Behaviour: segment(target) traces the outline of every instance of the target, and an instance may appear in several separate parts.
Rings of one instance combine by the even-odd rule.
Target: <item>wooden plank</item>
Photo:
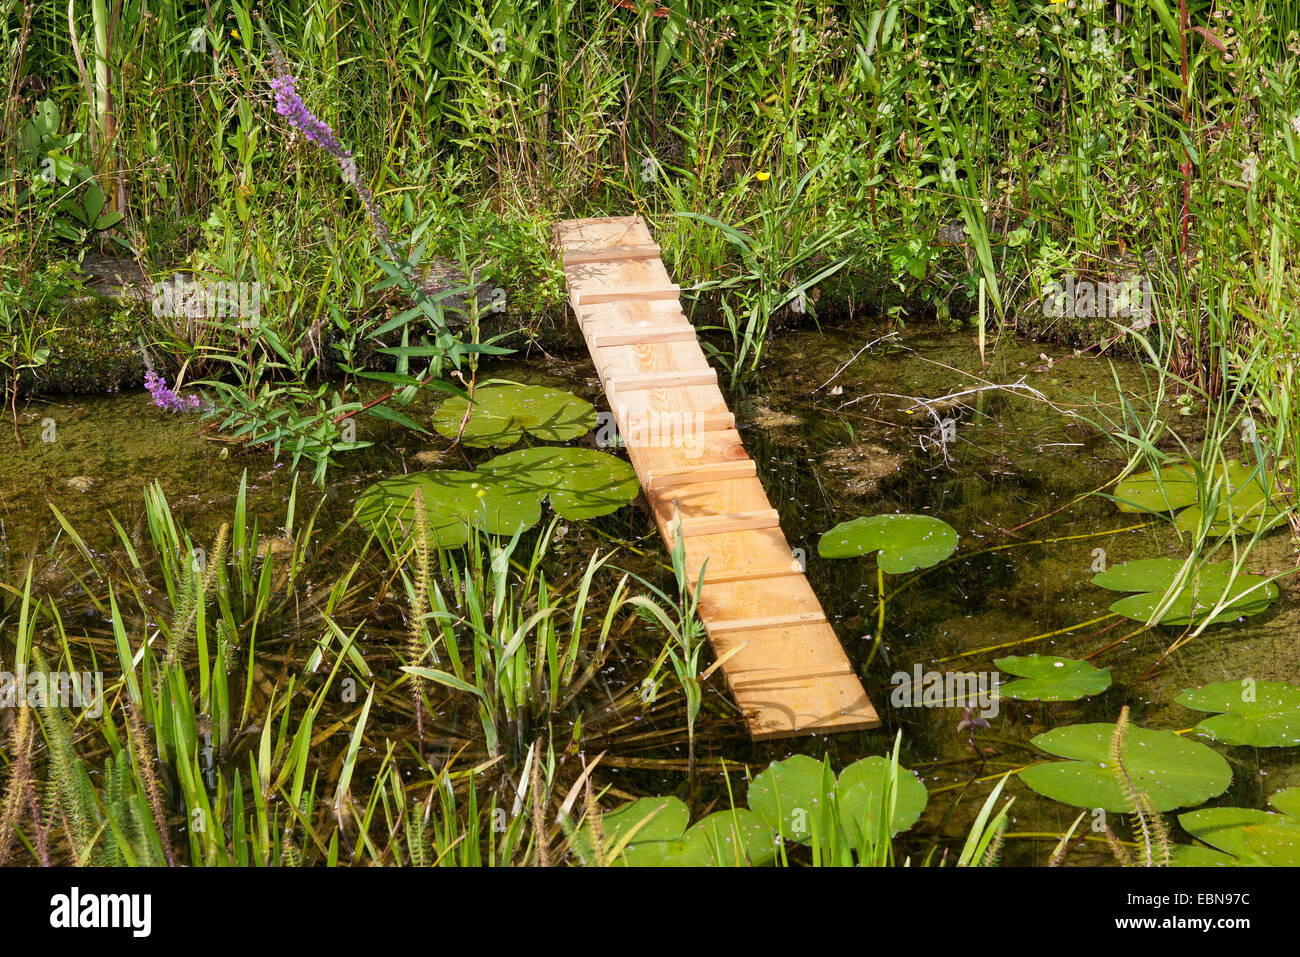
[[[680,518],[682,537],[687,538],[704,535],[712,535],[774,527],[779,527],[779,516],[775,509],[754,510],[756,511]]]
[[[595,262],[607,262],[659,258],[662,250],[656,243],[610,246],[602,248],[570,249],[563,253],[563,266],[567,268],[572,266]]]
[[[760,579],[803,575],[803,570],[800,563],[792,558],[788,564],[772,566],[765,568],[715,569],[711,567],[705,569],[703,584],[708,585]]]
[[[606,391],[623,392],[641,389],[664,389],[717,384],[717,371],[710,368],[705,370],[676,370],[657,372],[619,374],[606,381]]]
[[[680,287],[674,284],[665,286],[624,287],[613,289],[601,289],[572,293],[570,298],[575,306],[627,301],[679,300]]]
[[[626,332],[593,333],[588,336],[588,347],[595,349],[647,343],[676,342],[697,342],[697,335],[693,326],[687,326],[650,331],[637,330]]]
[[[648,228],[640,217],[602,217],[558,223],[555,230],[574,310],[631,461],[638,474],[661,535],[669,545],[681,534],[688,576],[699,593],[698,611],[716,655],[725,659],[721,668],[752,737],[757,740],[878,727],[880,721],[791,549],[735,426],[735,421],[677,297],[680,291],[664,267]]]
[[[755,477],[757,473],[756,467],[752,460],[745,459],[709,465],[703,464],[664,469],[659,471],[650,470],[645,473],[645,485],[661,488],[670,485],[724,481],[741,478]]]
[[[827,621],[822,612],[788,615],[772,615],[730,620],[711,620],[706,623],[706,629],[710,635],[740,631],[769,629],[783,626],[809,624]]]

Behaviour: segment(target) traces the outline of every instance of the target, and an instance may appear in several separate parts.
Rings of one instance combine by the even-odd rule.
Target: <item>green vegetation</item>
[[[766,865],[1295,864],[1298,843],[1295,608],[1299,470],[1300,6],[1255,0],[762,1],[521,0],[52,5],[0,0],[7,96],[0,110],[0,394],[14,438],[0,453],[0,865]],[[560,219],[626,214],[645,217],[735,410],[796,559],[826,559],[808,575],[884,721],[882,731],[769,745],[750,742],[704,632],[707,567],[691,580],[682,535],[662,549],[640,502],[637,475],[601,426],[599,389],[574,342],[551,230]],[[91,442],[94,428],[127,446],[137,430],[209,475],[201,497],[182,470]],[[953,663],[1013,676],[988,703],[952,699]],[[1203,803],[1253,799],[1232,783],[1276,771],[1270,809]],[[145,382],[148,392],[70,406],[68,396],[119,392]],[[934,704],[896,673],[939,678]]]

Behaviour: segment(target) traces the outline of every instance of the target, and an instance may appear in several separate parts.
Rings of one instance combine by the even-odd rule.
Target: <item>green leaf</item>
[[[363,527],[403,541],[414,529],[415,492],[418,488],[423,496],[431,537],[438,547],[454,547],[468,543],[471,525],[492,534],[509,535],[535,524],[541,519],[540,501],[534,493],[497,481],[484,474],[450,470],[407,474],[382,481],[365,489],[354,505],[354,516]]]
[[[124,218],[124,214],[119,211],[112,211],[99,216],[94,222],[93,228],[97,230],[106,230],[114,226]]]
[[[381,404],[365,410],[366,413],[380,419],[392,422],[401,426],[427,435],[429,431],[425,429],[412,419],[404,414]]]
[[[683,835],[689,823],[690,814],[685,804],[674,796],[642,798],[607,813],[602,818],[602,831],[606,845],[611,846],[619,841],[639,822],[653,814],[653,818],[637,831],[634,840],[639,843],[652,841],[675,840]]]
[[[1226,534],[1234,529],[1250,532],[1276,527],[1285,521],[1285,513],[1277,503],[1279,496],[1275,479],[1262,469],[1231,460],[1212,468],[1204,482],[1198,481],[1195,466],[1189,462],[1175,462],[1159,469],[1134,475],[1117,482],[1113,497],[1118,508],[1125,512],[1173,512],[1183,509],[1174,522],[1180,530],[1193,531],[1199,528],[1209,503],[1201,498],[1217,489],[1218,497],[1209,527],[1213,534]]]
[[[733,810],[722,810],[707,816],[688,830],[683,840],[683,858],[691,866],[766,866],[776,859],[778,846],[775,832],[750,810],[740,808]]]
[[[502,454],[480,466],[478,470],[516,487],[530,489],[540,498],[548,495],[553,508],[563,517],[575,521],[585,520],[612,512],[625,505],[638,495],[639,485],[635,471],[630,464],[610,454],[591,449],[566,447],[535,447]]]
[[[1275,502],[1278,490],[1272,477],[1260,469],[1252,469],[1232,460],[1225,471],[1218,470],[1225,480],[1218,490],[1218,500],[1210,521],[1209,531],[1214,534],[1227,534],[1235,529],[1251,533],[1274,528],[1286,521],[1286,514]],[[1180,513],[1175,521],[1175,526],[1182,531],[1196,531],[1201,525],[1205,510],[1202,504],[1198,503]]]
[[[1187,708],[1208,712],[1223,712],[1199,722],[1195,729],[1225,744],[1261,747],[1291,747],[1300,745],[1300,688],[1281,682],[1259,681],[1225,681],[1183,691],[1175,700]]]
[[[1211,625],[1258,614],[1266,610],[1279,595],[1277,586],[1263,577],[1244,573],[1232,577],[1233,561],[1226,560],[1218,563],[1208,563],[1193,571],[1183,583],[1180,592],[1160,615],[1158,623],[1168,625],[1199,624],[1219,601],[1224,601],[1224,608],[1210,620]],[[1142,593],[1118,600],[1109,607],[1111,611],[1139,622],[1151,620],[1167,592],[1178,578],[1185,564],[1184,560],[1173,558],[1154,558],[1137,560],[1113,566],[1093,577],[1093,583],[1114,591],[1133,591]]]
[[[1119,481],[1114,492],[1117,507],[1124,512],[1172,512],[1196,502],[1198,498],[1197,483],[1194,472],[1188,463],[1176,463],[1161,468],[1154,472],[1146,472],[1133,475]]]
[[[836,787],[841,817],[851,840],[856,845],[862,844],[864,838],[870,840],[876,833],[874,818],[882,803],[886,780],[891,764],[890,759],[880,756],[871,756],[852,763],[840,773]],[[891,837],[913,826],[920,817],[928,802],[928,791],[914,772],[900,767],[896,787],[894,814],[891,823]]]
[[[679,799],[670,796],[642,798],[607,813],[600,820],[605,852],[609,854],[628,834],[632,837],[614,863],[620,866],[649,867],[761,866],[771,863],[776,856],[777,846],[775,833],[749,810],[743,808],[720,811],[710,815],[688,829],[689,811]],[[633,834],[633,828],[642,821],[647,822]],[[594,836],[588,825],[588,839]]]
[[[1180,866],[1226,865],[1273,866],[1300,866],[1300,805],[1300,788],[1291,788],[1274,794],[1269,801],[1280,813],[1248,808],[1226,807],[1201,809],[1179,815],[1179,822],[1183,829],[1210,848],[1199,845],[1181,845],[1175,851],[1172,862]]]
[[[481,448],[490,446],[507,447],[519,441],[525,431],[542,440],[559,441],[580,437],[596,425],[595,407],[571,393],[542,387],[501,381],[489,381],[476,386],[472,407],[466,399],[457,397],[443,402],[433,416],[433,428],[445,437],[455,438],[465,420],[462,442],[467,446]]]
[[[1109,670],[1097,668],[1086,662],[1046,655],[1000,657],[993,662],[1000,669],[1021,679],[1002,684],[998,689],[999,696],[1019,700],[1048,701],[1071,701],[1105,691],[1112,684]]]
[[[834,798],[835,776],[820,762],[805,755],[795,755],[784,760],[774,762],[754,778],[749,787],[747,803],[763,822],[775,829],[787,840],[806,842],[811,838],[813,816],[822,814],[828,801]]]
[[[593,449],[540,447],[510,452],[484,463],[476,472],[437,470],[392,477],[368,487],[353,506],[359,524],[403,540],[414,528],[414,496],[417,488],[422,491],[431,532],[438,547],[455,547],[468,542],[471,525],[494,535],[511,535],[540,521],[542,501],[549,496],[556,513],[575,522],[611,513],[636,497],[639,486],[632,466],[613,456]]]
[[[1032,765],[1019,771],[1022,782],[1042,795],[1077,807],[1100,808],[1113,813],[1130,813],[1130,799],[1111,758],[1111,741],[1116,726],[1106,723],[1073,725],[1054,729],[1031,739],[1033,744],[1046,752],[1069,760]],[[1231,782],[1232,773],[1227,761],[1207,746],[1169,732],[1130,726],[1126,734],[1125,769],[1130,784],[1147,794],[1157,810],[1164,811],[1196,805],[1225,791]]]
[[[851,558],[878,551],[879,568],[886,573],[898,574],[932,566],[952,555],[958,546],[958,533],[945,522],[931,516],[912,514],[888,514],[860,518],[837,525],[822,536],[818,544],[819,555],[826,558]]]

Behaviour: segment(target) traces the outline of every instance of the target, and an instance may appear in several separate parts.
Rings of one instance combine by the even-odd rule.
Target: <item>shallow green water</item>
[[[975,343],[957,334],[907,334],[851,358],[881,331],[827,329],[787,333],[769,347],[765,377],[732,401],[746,442],[791,544],[806,551],[809,578],[855,664],[864,665],[875,628],[875,562],[833,562],[817,558],[816,539],[836,523],[862,515],[896,511],[932,513],[958,529],[962,544],[954,560],[899,592],[888,604],[882,649],[863,679],[887,726],[882,731],[754,746],[745,738],[720,678],[713,679],[701,724],[700,758],[760,765],[790,753],[830,754],[837,769],[859,756],[884,752],[898,728],[904,731],[904,762],[919,772],[932,793],[930,809],[902,846],[921,855],[934,840],[959,843],[995,776],[1036,759],[1028,738],[1048,728],[1083,721],[1113,721],[1126,703],[1137,725],[1184,729],[1200,718],[1171,701],[1184,688],[1224,679],[1295,680],[1300,613],[1288,579],[1274,609],[1245,623],[1214,627],[1169,659],[1152,677],[1147,671],[1176,635],[1159,630],[1116,641],[1133,629],[1107,621],[1025,644],[1027,639],[1103,616],[1114,595],[1089,584],[1099,547],[1108,563],[1178,552],[1177,538],[1166,525],[1102,535],[1140,522],[1092,492],[1124,465],[1118,446],[1067,412],[1115,414],[1116,382],[1133,398],[1148,388],[1136,364],[1076,357],[1064,350],[1006,340],[993,344],[982,372]],[[232,451],[201,436],[198,417],[155,410],[145,393],[34,402],[21,411],[26,450],[19,450],[9,431],[0,450],[0,513],[12,584],[32,545],[38,548],[38,581],[45,591],[76,599],[60,559],[68,553],[48,506],[54,504],[96,549],[113,548],[110,511],[130,533],[143,521],[143,486],[157,478],[182,523],[203,540],[232,515],[240,475],[247,470],[251,515],[273,533],[293,483],[290,467],[261,454]],[[997,655],[1039,652],[1081,657],[1113,644],[1092,661],[1111,670],[1115,686],[1088,702],[1036,706],[1007,701],[970,748],[959,709],[893,708],[889,700],[895,670],[990,670]],[[354,497],[372,480],[418,467],[425,440],[363,420],[357,437],[378,443],[331,473],[328,491],[318,493],[301,478],[300,511],[309,511],[323,495],[319,526],[342,536],[322,558],[320,573],[344,568],[365,536],[346,525]],[[619,555],[622,566],[660,575],[665,556],[645,512],[635,507],[569,532],[558,560],[584,563],[592,548],[626,541],[646,552]],[[1035,795],[1013,778],[1007,790],[1017,798],[1004,859],[1010,863],[1042,863],[1056,840],[1014,836],[1061,833],[1079,812]],[[1300,766],[1281,750],[1223,749],[1234,766],[1234,786],[1216,802],[1262,806],[1268,793],[1300,782]],[[613,740],[627,758],[647,760],[647,769],[610,768],[609,778],[626,795],[680,790],[682,775],[655,768],[664,757],[684,757],[684,748],[626,734]],[[586,356],[493,365],[490,375],[568,387],[601,405],[596,379]],[[1273,572],[1295,563],[1289,535],[1277,531],[1254,553],[1250,570]],[[612,688],[637,681],[643,663],[628,655],[602,677]],[[624,716],[627,724],[662,730],[680,724],[680,706],[656,717]],[[1111,861],[1101,838],[1071,855],[1072,864]],[[929,414],[916,403],[976,389]],[[726,796],[715,775],[703,784],[703,801]],[[951,418],[952,442],[942,442],[936,419]],[[463,468],[458,452],[437,464]],[[1018,382],[1041,393],[1001,388]],[[376,636],[375,661],[386,652]],[[1190,435],[1196,422],[1176,423]]]

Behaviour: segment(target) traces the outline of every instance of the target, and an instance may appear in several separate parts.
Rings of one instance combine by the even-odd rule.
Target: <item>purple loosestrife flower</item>
[[[274,94],[275,111],[289,120],[290,124],[303,133],[309,141],[322,148],[341,163],[352,156],[351,151],[345,150],[329,126],[308,110],[295,90],[296,78],[288,74],[282,74],[269,81]]]
[[[192,393],[183,397],[178,396],[175,392],[168,388],[165,379],[151,370],[146,372],[144,383],[146,388],[150,393],[156,406],[171,411],[195,410],[200,408],[201,401],[198,395]]]
[[[311,112],[305,105],[296,91],[296,78],[287,72],[283,59],[277,50],[273,53],[276,75],[269,81],[274,94],[274,107],[277,113],[286,118],[293,127],[303,133],[309,141],[324,150],[338,162],[343,180],[354,189],[363,204],[377,237],[392,259],[397,260],[396,242],[370,190],[361,180],[356,161],[351,151],[344,148],[330,127]]]

